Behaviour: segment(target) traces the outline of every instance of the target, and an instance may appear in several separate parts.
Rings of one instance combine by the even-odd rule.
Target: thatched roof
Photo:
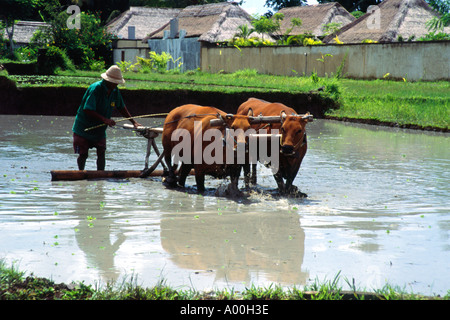
[[[120,15],[107,24],[108,31],[123,39],[128,39],[128,26],[135,26],[135,39],[141,39],[145,38],[147,34],[156,30],[170,21],[170,20],[178,15],[181,9],[165,8],[129,7],[131,8]]]
[[[368,39],[380,42],[390,42],[397,41],[398,37],[402,36],[405,40],[413,36],[417,39],[429,33],[426,23],[434,17],[440,15],[435,11],[423,0],[385,0],[379,5],[377,10],[368,9],[368,13],[351,23],[341,29],[335,34],[328,36],[322,41],[332,43],[337,34],[340,41],[347,43],[360,43],[364,40]]]
[[[29,44],[31,39],[33,35],[39,28],[44,27],[49,27],[49,24],[43,23],[45,22],[33,21],[19,21],[15,23],[14,28],[13,40],[18,44],[26,45]],[[4,29],[4,37],[7,37],[6,31]],[[10,27],[9,30],[11,29]]]
[[[202,5],[188,6],[181,11],[178,15],[178,30],[186,30],[186,37],[199,37],[199,41],[203,41],[213,43],[226,41],[232,39],[237,32],[240,25],[246,24],[251,26],[251,17],[248,13],[235,3],[225,2]],[[145,39],[162,39],[165,30],[171,30],[168,24],[155,32],[149,34]]]
[[[336,2],[306,6],[290,7],[281,9],[277,12],[284,14],[284,18],[281,24],[281,32],[284,34],[288,28],[291,28],[291,18],[300,18],[303,24],[299,27],[294,27],[288,35],[296,35],[310,32],[316,36],[320,36],[324,34],[323,27],[329,23],[339,23],[341,28],[342,27],[356,20],[343,6]]]

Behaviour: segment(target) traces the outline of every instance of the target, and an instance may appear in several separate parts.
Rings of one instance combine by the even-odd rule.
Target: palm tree
[[[243,38],[244,39],[248,39],[248,38],[251,34],[255,32],[255,29],[251,28],[246,24],[245,24],[238,26],[238,31],[235,35],[235,37]]]
[[[428,25],[429,30],[433,30],[435,31],[439,29],[441,30],[445,27],[450,25],[450,0],[427,0],[428,3],[436,10],[441,13],[441,17],[436,17],[427,22],[427,27]]]

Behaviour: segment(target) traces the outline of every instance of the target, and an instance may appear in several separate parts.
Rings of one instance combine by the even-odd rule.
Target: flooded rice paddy
[[[76,157],[72,149],[72,117],[9,116],[1,115],[0,122],[0,259],[16,264],[19,269],[60,282],[82,281],[92,284],[136,278],[139,285],[152,286],[161,281],[175,288],[203,290],[228,288],[238,290],[253,286],[267,286],[272,283],[301,287],[315,280],[331,280],[340,272],[342,279],[354,280],[357,288],[371,290],[381,288],[387,283],[413,292],[427,294],[446,294],[450,287],[450,210],[449,206],[450,180],[450,153],[449,134],[386,128],[319,120],[307,125],[309,149],[295,182],[301,191],[309,194],[307,199],[278,197],[270,170],[259,165],[258,186],[248,191],[246,199],[228,199],[220,195],[227,183],[221,180],[207,179],[207,193],[197,196],[194,178],[189,176],[185,190],[169,190],[164,187],[159,178],[115,180],[51,181],[50,170],[76,170]],[[106,170],[143,170],[146,148],[146,139],[127,130],[109,128]],[[96,155],[92,150],[85,169],[94,170]],[[144,125],[156,125],[159,120],[141,119]]]

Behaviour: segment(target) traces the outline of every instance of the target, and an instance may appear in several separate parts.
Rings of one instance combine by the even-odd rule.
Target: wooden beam
[[[52,181],[59,181],[64,180],[71,181],[75,180],[96,179],[115,178],[119,179],[140,177],[143,171],[139,170],[118,170],[108,171],[86,170],[51,170]],[[154,170],[149,176],[162,176],[164,170]]]
[[[100,179],[112,179],[139,178],[144,171],[138,170],[116,170],[108,171],[86,170],[51,170],[52,181],[72,181],[77,180]],[[155,170],[145,175],[144,178],[150,176],[162,177],[165,170]],[[189,175],[194,175],[195,171],[192,169],[189,173]],[[176,170],[175,175],[179,174],[178,170]]]

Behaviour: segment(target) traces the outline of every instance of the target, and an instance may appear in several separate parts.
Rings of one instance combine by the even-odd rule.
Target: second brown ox
[[[280,121],[276,123],[264,124],[256,124],[252,126],[257,132],[261,129],[266,129],[269,134],[274,132],[275,128],[281,135],[279,150],[279,166],[277,171],[274,175],[275,180],[281,193],[292,193],[297,192],[297,187],[293,183],[307,150],[306,124],[312,120],[312,116],[308,113],[304,115],[298,115],[295,110],[280,103],[273,103],[254,98],[250,98],[239,107],[236,114],[240,115],[245,114],[251,109],[256,117],[259,115],[266,116],[280,116]],[[250,163],[244,165],[244,177],[247,186],[250,182],[256,183],[256,164],[251,164],[252,170],[250,174]],[[301,197],[307,194],[300,193]]]

